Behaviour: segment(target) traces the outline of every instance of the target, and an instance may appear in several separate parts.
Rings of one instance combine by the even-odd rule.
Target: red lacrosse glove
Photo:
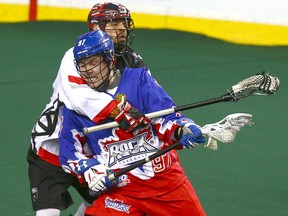
[[[116,94],[116,99],[118,103],[117,107],[111,112],[110,117],[113,117],[118,123],[120,128],[128,132],[134,131],[145,127],[150,123],[150,119],[148,118],[137,109],[130,104],[130,103],[126,101],[126,96],[122,94]]]

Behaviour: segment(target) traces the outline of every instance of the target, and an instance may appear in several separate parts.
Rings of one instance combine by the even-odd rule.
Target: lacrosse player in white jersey
[[[109,180],[108,175],[126,167],[180,140],[182,145],[179,149],[194,147],[206,141],[198,125],[180,113],[170,114],[150,120],[142,113],[149,113],[174,107],[175,103],[165,91],[154,79],[146,68],[126,68],[121,74],[114,66],[114,47],[111,39],[102,29],[84,34],[78,38],[73,51],[77,69],[81,77],[81,81],[70,83],[71,89],[81,86],[83,90],[81,103],[86,104],[86,115],[79,109],[75,110],[64,104],[63,109],[63,121],[60,133],[60,162],[65,171],[82,179],[87,183],[90,189],[100,195],[85,211],[85,216],[106,216],[110,215],[125,216],[165,215],[169,216],[182,215],[202,216],[206,215],[195,191],[180,163],[176,151],[171,151],[115,179]],[[118,121],[119,127],[106,129],[83,135],[83,128],[107,123],[113,121]],[[97,103],[94,103],[94,107],[89,106],[91,100],[85,86],[89,87],[91,92],[97,92]],[[87,156],[87,151],[91,152],[91,157]]]
[[[74,203],[67,189],[71,186],[75,188],[87,203],[91,203],[96,198],[90,195],[88,186],[82,184],[80,179],[64,172],[59,163],[59,139],[60,119],[62,112],[63,102],[69,107],[85,113],[89,105],[81,103],[80,96],[78,92],[79,87],[77,83],[81,82],[81,78],[75,68],[72,47],[65,54],[61,62],[57,77],[53,84],[53,93],[49,102],[41,114],[32,131],[31,138],[31,146],[28,152],[27,159],[29,166],[29,171],[30,189],[33,209],[37,216],[59,216],[61,211],[66,209]],[[112,38],[116,48],[115,64],[120,73],[127,67],[146,67],[146,65],[141,57],[133,51],[131,47],[134,36],[134,24],[129,11],[125,6],[117,3],[101,3],[93,6],[88,15],[88,27],[90,31],[101,29],[107,32]],[[93,107],[93,98],[97,98],[87,85],[86,93],[92,98],[90,106]],[[82,215],[86,207],[85,205],[81,205],[75,215]],[[77,84],[70,89],[70,83]],[[81,86],[81,92],[86,90]],[[88,113],[92,118],[94,114]],[[86,155],[89,156],[89,151]]]

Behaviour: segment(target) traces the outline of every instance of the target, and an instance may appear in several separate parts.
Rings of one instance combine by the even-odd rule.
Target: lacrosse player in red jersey
[[[92,203],[95,197],[91,195],[87,186],[81,184],[81,179],[64,172],[59,163],[59,140],[60,120],[62,112],[63,102],[70,108],[82,111],[89,116],[94,117],[93,112],[89,113],[85,113],[87,106],[93,107],[97,97],[97,93],[91,92],[89,87],[83,90],[83,86],[80,86],[80,94],[78,93],[79,83],[83,82],[74,65],[73,47],[65,53],[63,58],[56,78],[53,84],[53,93],[49,102],[41,114],[32,131],[31,138],[31,146],[26,157],[29,165],[29,173],[30,189],[33,209],[37,216],[59,216],[61,211],[67,209],[73,202],[68,190],[71,185],[75,188],[87,203]],[[126,7],[120,4],[107,2],[94,5],[89,12],[87,23],[90,31],[101,29],[107,32],[113,39],[116,48],[115,63],[120,73],[127,67],[146,67],[146,65],[141,57],[131,49],[134,36],[134,23],[129,11]],[[81,103],[82,95],[83,91],[86,91],[90,98],[90,105]],[[75,215],[83,215],[86,207],[83,203]],[[90,152],[86,152],[88,157]],[[72,89],[70,84],[73,84]]]
[[[202,216],[206,215],[194,189],[180,163],[176,151],[170,151],[143,165],[115,179],[107,178],[110,174],[126,167],[178,141],[182,143],[182,148],[191,148],[206,141],[201,131],[195,123],[180,113],[174,113],[150,120],[143,113],[149,113],[174,107],[175,103],[165,91],[154,79],[146,68],[126,68],[121,74],[114,66],[114,47],[111,39],[102,29],[84,34],[78,38],[73,51],[77,69],[83,80],[78,86],[88,86],[90,90],[98,94],[98,103],[92,107],[86,106],[87,113],[93,114],[94,118],[76,110],[70,108],[64,104],[63,109],[63,121],[60,133],[60,151],[59,156],[61,165],[68,173],[80,176],[86,181],[90,189],[99,194],[99,198],[94,201],[92,206],[88,206],[85,213],[86,216],[102,216],[113,215],[122,216],[126,215],[141,216],[147,215],[152,216],[165,215],[170,216],[181,215]],[[119,127],[102,130],[85,135],[83,133],[83,128],[110,122],[115,120],[119,123]],[[81,103],[86,104],[90,103],[87,92],[83,91]],[[84,150],[90,150],[92,157],[87,157]],[[70,86],[76,86],[72,82]]]

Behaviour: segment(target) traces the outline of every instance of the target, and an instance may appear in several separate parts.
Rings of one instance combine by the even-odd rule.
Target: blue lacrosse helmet
[[[79,60],[87,58],[96,55],[103,55],[104,58],[107,63],[109,63],[114,60],[114,47],[112,39],[110,38],[108,34],[101,30],[96,30],[98,31],[94,31],[86,33],[80,36],[77,40],[73,50],[75,61],[78,62]]]

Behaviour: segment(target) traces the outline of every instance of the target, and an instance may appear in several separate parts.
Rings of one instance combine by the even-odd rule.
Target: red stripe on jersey
[[[154,126],[155,130],[157,131],[157,135],[163,142],[167,142],[169,145],[174,143],[173,139],[171,139],[174,134],[175,130],[180,126],[176,124],[174,124],[172,125],[171,129],[169,129],[167,128],[164,133],[159,132],[163,130],[162,128],[161,130],[162,125],[158,123],[157,122]]]
[[[111,113],[116,107],[117,106],[119,102],[115,101],[117,100],[112,100],[109,104],[102,109],[92,120],[93,122],[97,123],[101,123],[101,121],[105,120]]]
[[[80,85],[81,84],[87,84],[85,80],[80,77],[72,76],[73,75],[68,75],[68,78],[69,82],[75,83]]]
[[[38,152],[38,156],[45,161],[51,164],[58,166],[60,166],[60,163],[58,155],[56,155],[52,153],[41,147],[40,148]]]

